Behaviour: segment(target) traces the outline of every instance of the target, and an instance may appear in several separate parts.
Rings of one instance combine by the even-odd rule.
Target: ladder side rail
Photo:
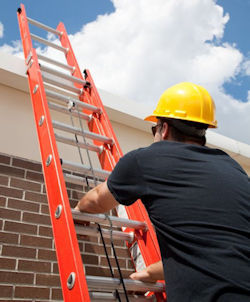
[[[90,98],[92,97],[89,93],[90,90],[92,94],[93,88],[96,90],[97,95],[98,93],[92,82],[91,84],[91,89],[85,86],[83,94],[79,96],[80,101],[88,103],[97,107],[101,109],[101,114],[93,113],[93,118],[88,124],[89,130],[92,132],[107,136],[111,138],[115,136],[114,132],[113,132],[111,127],[103,127],[103,120],[109,121],[107,115],[101,101],[97,103],[90,102]],[[122,155],[121,150],[117,148],[117,144],[105,144],[103,152],[99,155],[99,159],[103,168],[103,169],[111,171],[117,162],[114,158],[118,160]],[[62,22],[58,24],[57,30],[64,33],[60,39],[61,43],[63,47],[69,49],[66,55],[66,59],[68,64],[75,67],[75,70],[73,74],[76,77],[78,77],[83,80],[88,80],[83,78],[82,72],[81,72],[79,67],[69,40],[67,34],[66,30]],[[94,140],[94,144],[99,145],[97,146],[103,145],[99,142]],[[83,88],[79,84],[75,83],[73,84],[78,88]]]
[[[22,4],[20,9],[18,9],[18,19],[25,57],[25,59],[30,58],[26,63],[29,64],[29,60],[33,59],[33,64],[29,65],[28,74],[29,87],[31,96],[39,143],[48,199],[51,220],[55,243],[64,301],[70,302],[71,301],[90,301],[86,279],[84,274],[81,256],[75,231],[65,184],[53,130],[47,102],[36,52],[32,45],[27,19],[24,6]]]
[[[104,151],[98,156],[103,169],[106,170],[112,171],[119,159],[123,154],[107,114],[93,80],[89,71],[85,70],[85,80],[90,82],[90,88],[85,88],[83,94],[88,96],[87,99],[91,99],[92,103],[90,104],[101,108],[102,113],[98,117],[100,118],[93,118],[88,125],[90,130],[91,131],[105,135],[109,137],[113,138],[114,143],[112,146],[108,145],[104,146]],[[130,206],[125,208],[129,219],[144,221],[148,224],[148,231],[144,232],[136,230],[136,235],[138,238],[138,245],[146,265],[147,266],[161,259],[160,250],[155,232],[144,206],[140,200]],[[74,76],[79,76],[82,80],[83,77],[78,65],[64,26],[61,22],[56,29],[64,33],[60,40],[63,46],[69,50],[66,56],[66,59],[69,65],[76,67]],[[101,143],[93,141],[98,145]],[[75,87],[79,87],[76,83]],[[160,297],[158,300],[162,300]]]

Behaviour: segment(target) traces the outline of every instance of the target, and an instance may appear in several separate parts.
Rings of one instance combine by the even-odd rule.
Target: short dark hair
[[[206,140],[205,133],[208,127],[208,125],[206,124],[195,122],[176,119],[165,118],[159,117],[159,121],[160,119],[162,126],[165,121],[168,125],[173,139],[180,142],[191,141],[198,143],[203,146],[206,144]]]

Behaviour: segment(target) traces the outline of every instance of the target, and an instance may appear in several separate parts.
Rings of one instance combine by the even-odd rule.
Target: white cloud
[[[243,65],[243,70],[245,74],[245,75],[250,76],[250,60],[246,60]]]
[[[0,22],[0,38],[2,38],[4,33],[4,24],[3,26],[2,22]]]
[[[249,103],[250,101],[250,90],[248,90],[248,92],[247,99]]]
[[[111,92],[129,97],[139,103],[156,104],[161,93],[168,87],[180,81],[193,81],[204,86],[209,90],[216,101],[220,133],[250,143],[250,132],[244,130],[250,128],[249,110],[250,103],[241,103],[223,91],[222,85],[227,81],[231,80],[241,72],[243,56],[236,46],[221,42],[226,24],[229,20],[229,15],[224,13],[223,8],[217,4],[215,0],[133,0],[133,4],[128,0],[112,0],[115,9],[113,13],[99,16],[95,21],[87,24],[78,33],[69,36],[79,64],[82,69],[86,68],[90,69],[97,86]],[[250,61],[248,66],[245,62],[246,73],[250,76]],[[49,51],[52,57],[55,51]]]
[[[19,40],[15,40],[17,41],[12,41],[12,45],[5,44],[0,47],[0,51],[6,52],[23,58],[24,57],[22,47],[21,41]]]

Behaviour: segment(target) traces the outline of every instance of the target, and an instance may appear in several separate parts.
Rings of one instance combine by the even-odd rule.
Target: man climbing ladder
[[[87,193],[79,202],[76,209],[83,212],[96,213],[105,212],[115,207],[119,204],[130,205],[140,198],[144,204],[156,231],[160,247],[163,265],[159,262],[142,271],[130,275],[134,280],[153,281],[163,278],[163,270],[166,283],[166,289],[168,302],[196,301],[200,302],[216,301],[223,302],[238,301],[243,302],[250,301],[250,204],[249,200],[250,192],[250,186],[247,174],[231,157],[221,150],[206,147],[205,131],[208,127],[217,128],[214,103],[210,95],[203,87],[190,83],[181,83],[166,90],[161,97],[153,114],[145,119],[157,123],[152,128],[154,142],[151,146],[130,152],[120,159],[107,181]]]

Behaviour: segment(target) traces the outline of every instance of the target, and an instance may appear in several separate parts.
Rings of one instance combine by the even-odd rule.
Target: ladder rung
[[[56,86],[55,88],[59,87],[64,89],[78,94],[79,95],[81,95],[83,91],[83,89],[76,88],[73,84],[71,85],[64,83],[53,78],[49,77],[44,74],[42,74],[43,79],[45,82],[53,85]]]
[[[30,38],[31,36],[32,40],[35,40],[41,43],[56,49],[65,53],[65,55],[68,51],[68,49],[58,45],[54,43],[40,37],[36,35],[32,34],[30,34]]]
[[[86,109],[100,114],[101,113],[101,109],[95,106],[83,102],[68,96],[63,95],[47,89],[45,89],[45,92],[47,96],[48,97],[58,100],[62,101],[67,104],[68,102],[72,102],[77,105],[78,108],[79,106],[79,109]]]
[[[47,57],[40,54],[37,54],[38,58],[39,59],[43,61],[47,62],[56,66],[63,68],[72,72],[76,69],[74,68],[76,67],[68,65],[52,59]]]
[[[88,82],[78,78],[64,73],[59,71],[45,66],[40,64],[40,68],[41,70],[50,74],[52,74],[60,78],[61,78],[65,79],[74,83],[78,83],[84,85]]]
[[[57,30],[52,28],[37,21],[28,17],[27,16],[27,21],[31,24],[43,29],[54,34],[59,35],[57,36],[62,36],[63,33]]]
[[[92,276],[86,276],[87,283],[89,287],[93,289],[112,290],[123,290],[122,285],[120,281],[120,279],[116,278],[100,277]],[[156,292],[162,292],[166,289],[164,284],[160,282],[152,283],[145,282],[129,279],[124,279],[125,286],[128,291],[145,292],[149,291]]]
[[[103,214],[94,214],[84,213],[74,210],[72,210],[72,215],[74,220],[78,223],[86,221],[90,222],[103,223],[109,224],[109,219],[111,220],[112,221],[112,225],[118,227],[126,227],[145,230],[147,229],[147,226],[145,222],[138,221],[134,220],[131,220],[114,216],[109,216],[108,220],[107,217]]]
[[[118,301],[115,292],[89,292],[91,302],[110,301]],[[128,294],[129,302],[155,302],[155,296],[148,296],[148,297],[140,295],[141,296],[135,295],[129,295]],[[122,300],[123,301],[127,301],[125,300],[125,296],[123,293],[119,293],[119,295]]]
[[[86,120],[88,123],[91,120],[92,116],[90,115],[85,114],[81,112],[76,112],[75,110],[69,111],[68,108],[65,107],[54,103],[48,102],[50,109],[60,112],[77,117],[77,118],[81,117],[79,118]]]
[[[72,183],[83,186],[89,185],[89,187],[93,187],[96,186],[96,185],[93,179],[88,178],[88,184],[85,177],[83,175],[82,177],[66,173],[64,173],[64,178],[66,182]],[[101,181],[97,180],[97,184],[103,183]]]
[[[87,130],[83,130],[82,132],[82,129],[71,126],[57,121],[52,120],[53,127],[56,129],[75,134],[101,142],[109,144],[113,144],[113,140],[112,139],[105,136],[94,133]]]
[[[63,169],[67,169],[72,170],[72,171],[82,173],[91,176],[93,176],[91,168],[87,166],[85,166],[81,164],[74,163],[67,161],[62,160],[62,165]],[[99,169],[93,169],[94,175],[95,177],[100,178],[107,178],[110,174],[111,172]]]
[[[92,227],[75,225],[75,229],[77,234],[80,235],[95,236],[99,236],[100,234],[98,227]],[[124,240],[129,241],[127,242],[132,243],[134,239],[134,233],[132,232],[127,233],[127,232],[112,230],[112,237],[113,239]],[[109,238],[110,240],[111,234],[110,229],[106,229],[102,228],[102,233],[104,238]]]
[[[104,148],[102,148],[98,146],[87,143],[81,142],[76,142],[76,140],[61,136],[61,135],[55,133],[55,137],[57,141],[63,143],[68,144],[74,146],[79,146],[81,148],[87,149],[91,151],[98,152],[96,153],[101,153],[103,149]]]

